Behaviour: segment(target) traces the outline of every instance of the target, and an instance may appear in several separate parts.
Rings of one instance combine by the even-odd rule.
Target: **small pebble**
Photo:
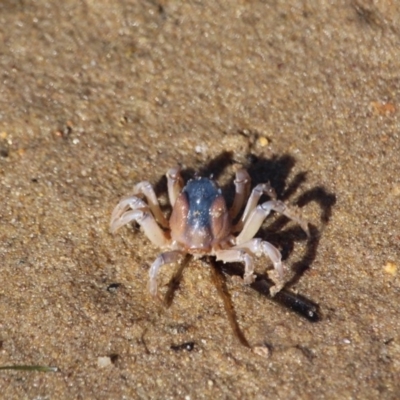
[[[268,145],[269,144],[269,140],[265,137],[259,137],[258,140],[258,144],[262,147],[264,147]]]
[[[257,346],[252,349],[253,353],[257,354],[257,355],[262,357],[265,358],[269,358],[270,354],[270,350],[265,346]]]
[[[395,263],[391,262],[387,262],[385,266],[384,267],[384,271],[389,274],[393,276],[396,275],[397,271],[397,265]]]
[[[110,366],[112,363],[111,358],[106,356],[104,357],[98,357],[97,363],[98,367],[102,368]]]

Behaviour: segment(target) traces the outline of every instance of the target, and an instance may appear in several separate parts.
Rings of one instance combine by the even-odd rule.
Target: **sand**
[[[400,232],[400,175],[400,7],[396,1],[143,1],[5,1],[0,3],[1,67],[0,152],[1,212],[0,366],[36,365],[57,367],[57,372],[0,370],[1,397],[8,399],[395,399],[400,397]],[[271,216],[258,235],[281,249],[287,266],[288,289],[319,303],[321,320],[315,324],[264,297],[229,274],[224,277],[239,327],[251,347],[244,347],[233,332],[208,264],[198,259],[186,267],[169,309],[149,296],[147,286],[148,267],[160,252],[136,227],[124,227],[113,237],[108,228],[112,208],[141,180],[153,183],[167,214],[165,172],[177,163],[183,167],[185,178],[212,173],[222,187],[229,204],[232,200],[234,172],[241,164],[249,169],[254,184],[270,180],[282,200],[300,207],[302,216],[310,222],[312,238],[308,241],[300,228],[283,217]],[[158,279],[163,295],[176,267],[164,267]],[[256,269],[261,274],[271,267],[267,259],[259,259]]]

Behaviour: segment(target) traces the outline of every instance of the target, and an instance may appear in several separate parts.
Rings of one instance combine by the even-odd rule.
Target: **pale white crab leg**
[[[245,284],[249,284],[253,283],[255,279],[254,270],[253,258],[245,249],[241,249],[239,247],[223,250],[219,250],[215,251],[215,255],[217,260],[225,263],[240,262],[245,264],[244,281]]]
[[[158,273],[160,268],[164,265],[173,263],[179,261],[185,253],[178,251],[171,251],[163,253],[159,256],[157,258],[152,264],[149,271],[149,290],[152,296],[156,296],[158,291],[157,278]]]
[[[159,247],[167,246],[170,240],[168,236],[160,227],[157,223],[152,215],[149,210],[139,209],[141,210],[129,210],[125,212],[118,218],[112,221],[110,228],[111,232],[113,233],[121,227],[135,220],[143,229],[146,235],[152,243]]]
[[[140,194],[144,195],[153,214],[158,223],[165,228],[169,228],[169,224],[162,212],[157,198],[152,185],[148,181],[144,181],[135,185],[133,195],[140,195]]]
[[[297,213],[280,200],[272,200],[259,205],[252,211],[248,217],[240,234],[236,238],[236,244],[239,245],[248,241],[253,238],[260,228],[265,219],[270,213],[272,210],[282,214],[294,221],[298,223],[309,237],[308,223],[304,221],[296,215]]]
[[[264,193],[270,197],[274,200],[276,200],[276,195],[275,191],[271,186],[269,182],[263,184],[259,184],[255,187],[254,187],[252,191],[240,220],[233,229],[234,233],[240,231],[247,220],[250,214],[256,207],[260,198]]]
[[[110,226],[113,226],[115,221],[117,221],[124,213],[130,209],[133,210],[144,209],[148,209],[148,205],[141,199],[135,196],[129,196],[122,199],[121,200],[114,209],[112,213],[110,222]],[[115,228],[114,231],[116,230]]]
[[[173,207],[179,194],[182,190],[183,186],[183,180],[180,174],[180,167],[174,167],[169,170],[166,175],[167,177],[168,194],[170,203],[172,207]]]
[[[272,297],[283,288],[284,284],[283,278],[284,276],[284,267],[281,260],[281,254],[279,250],[270,243],[259,239],[253,239],[247,242],[246,242],[227,250],[220,250],[215,253],[217,260],[220,260],[224,262],[241,262],[245,264],[245,270],[243,279],[245,284],[249,284],[253,283],[256,277],[254,273],[254,264],[252,255],[260,256],[261,255],[265,255],[269,257],[273,264],[276,272],[269,277],[274,281],[275,285],[270,288],[270,293]]]
[[[251,181],[251,179],[248,173],[245,169],[239,169],[236,173],[236,178],[234,182],[235,186],[235,194],[234,201],[229,213],[231,220],[235,219],[238,214],[242,208],[246,198],[249,192]]]
[[[268,256],[273,263],[274,267],[278,274],[280,279],[283,279],[284,275],[284,268],[281,259],[281,254],[279,250],[274,246],[270,243],[266,241],[262,241],[261,239],[253,239],[234,247],[233,249],[246,249],[257,256],[264,255]]]

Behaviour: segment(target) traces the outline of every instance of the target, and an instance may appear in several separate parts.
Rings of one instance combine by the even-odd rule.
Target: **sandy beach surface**
[[[400,2],[387,0],[299,1],[181,1],[170,0],[70,1],[61,2],[9,0],[0,3],[0,203],[0,247],[2,284],[0,290],[0,366],[56,366],[57,372],[0,369],[1,398],[10,399],[398,399],[400,395],[400,206]],[[287,289],[318,303],[321,320],[313,323],[256,292],[227,270],[219,275],[233,308],[235,321],[250,347],[243,346],[233,330],[209,263],[195,259],[185,268],[169,308],[148,294],[148,267],[160,252],[133,224],[111,235],[108,228],[111,212],[121,197],[130,194],[135,183],[146,180],[154,185],[168,216],[165,172],[179,163],[187,180],[197,173],[217,179],[229,205],[232,201],[234,172],[241,166],[248,168],[254,184],[270,181],[281,200],[300,207],[301,214],[310,224],[312,236],[309,240],[296,224],[276,214],[267,219],[258,236],[276,245],[285,257]],[[159,277],[160,293],[164,296],[177,265],[163,267]],[[267,258],[258,258],[256,271],[263,275],[272,265]]]

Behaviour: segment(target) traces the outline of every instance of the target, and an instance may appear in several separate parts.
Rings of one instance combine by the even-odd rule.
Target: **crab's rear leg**
[[[300,218],[297,214],[297,212],[286,205],[286,204],[279,200],[272,200],[257,206],[250,214],[247,218],[243,228],[240,234],[236,238],[236,244],[239,245],[248,241],[253,238],[260,228],[265,219],[270,213],[272,210],[282,214],[298,223],[309,237],[308,223]]]
[[[149,285],[148,285],[151,295],[156,296],[158,291],[157,278],[158,273],[160,268],[164,265],[173,263],[179,261],[183,257],[184,253],[180,251],[172,251],[166,252],[161,254],[152,264],[149,271]]]
[[[234,182],[235,184],[235,195],[233,204],[229,211],[229,214],[232,221],[238,214],[242,208],[245,201],[248,196],[251,182],[251,179],[248,173],[245,169],[239,169],[236,173],[236,178]]]

